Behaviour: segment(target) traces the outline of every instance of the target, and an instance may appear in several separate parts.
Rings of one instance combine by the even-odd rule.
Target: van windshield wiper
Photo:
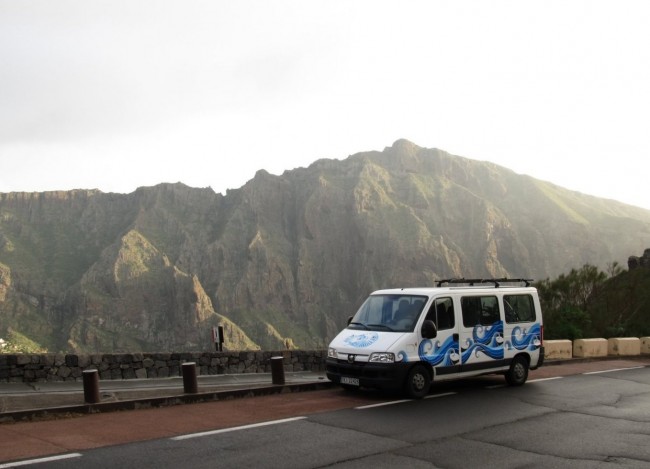
[[[392,332],[396,331],[395,330],[389,326],[388,326],[384,324],[369,324],[366,326],[371,327],[377,327],[386,329]]]
[[[368,326],[362,323],[358,322],[350,322],[349,325],[361,326],[362,327],[366,330],[369,330]]]

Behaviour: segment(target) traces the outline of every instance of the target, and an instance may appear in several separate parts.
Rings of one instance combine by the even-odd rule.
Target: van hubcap
[[[425,379],[423,375],[419,373],[418,373],[413,376],[412,382],[414,387],[418,390],[420,390],[424,388],[425,383]]]
[[[516,379],[520,380],[524,377],[525,371],[525,370],[522,364],[518,363],[517,363],[513,370],[515,375]]]

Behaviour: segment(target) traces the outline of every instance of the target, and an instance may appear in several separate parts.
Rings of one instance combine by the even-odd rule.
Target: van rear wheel
[[[512,386],[519,386],[523,385],[526,381],[528,376],[528,362],[525,358],[521,356],[516,356],[511,363],[510,368],[505,374],[505,378],[507,383]]]
[[[409,372],[405,384],[405,391],[408,396],[415,399],[420,399],[427,395],[430,389],[431,383],[431,378],[429,372],[424,366],[416,365]]]

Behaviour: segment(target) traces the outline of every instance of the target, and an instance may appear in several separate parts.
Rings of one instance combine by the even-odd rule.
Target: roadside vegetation
[[[4,338],[0,338],[0,353],[8,354],[21,353],[45,353],[48,351],[36,343],[19,333],[10,329],[9,328],[8,335]]]
[[[538,289],[545,322],[544,333],[546,339],[574,339],[600,337],[604,338],[617,337],[638,337],[650,335],[650,269],[640,268],[629,271],[625,270],[617,263],[611,263],[604,272],[592,265],[587,264],[579,269],[573,269],[567,274],[563,274],[554,280],[546,279],[535,284]]]

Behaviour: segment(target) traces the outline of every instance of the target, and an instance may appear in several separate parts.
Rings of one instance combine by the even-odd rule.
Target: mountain
[[[96,190],[0,194],[0,337],[17,332],[48,350],[97,352],[187,350],[208,349],[211,326],[224,325],[227,349],[323,348],[369,292],[382,287],[430,285],[439,278],[511,276],[542,279],[588,263],[603,267],[611,262],[625,263],[630,252],[637,252],[650,245],[650,211],[616,202],[573,192],[490,163],[472,160],[399,140],[383,151],[354,154],[344,160],[324,160],[275,176],[261,170],[241,188],[222,194],[177,183],[141,188],[130,194],[103,193]]]

